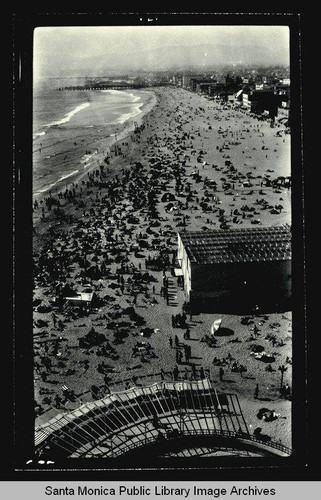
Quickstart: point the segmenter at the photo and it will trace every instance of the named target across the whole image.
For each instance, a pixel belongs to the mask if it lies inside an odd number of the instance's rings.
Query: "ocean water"
[[[35,86],[33,96],[33,196],[43,195],[52,190],[58,189],[67,178],[71,182],[88,168],[94,166],[99,161],[95,157],[98,151],[108,154],[111,145],[125,129],[132,130],[136,119],[142,114],[145,105],[153,96],[148,92],[129,89],[125,91],[111,90],[71,91],[58,91],[61,82],[57,81]]]

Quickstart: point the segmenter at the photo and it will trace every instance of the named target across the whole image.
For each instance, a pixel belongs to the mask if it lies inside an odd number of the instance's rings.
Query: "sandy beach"
[[[62,384],[66,384],[83,401],[90,401],[92,385],[105,390],[116,382],[118,390],[131,384],[128,380],[136,376],[136,383],[152,383],[153,379],[149,374],[172,371],[178,361],[177,351],[184,353],[178,367],[190,376],[192,367],[209,369],[218,391],[237,394],[250,430],[259,427],[274,440],[291,448],[291,398],[280,396],[281,376],[284,384],[292,385],[292,311],[235,315],[216,311],[212,314],[186,315],[184,292],[178,278],[171,275],[170,269],[177,244],[177,232],[199,230],[291,224],[291,188],[281,180],[291,176],[291,137],[288,130],[278,120],[272,128],[269,120],[260,119],[233,104],[207,100],[203,96],[175,87],[147,89],[155,95],[144,115],[140,116],[107,148],[103,139],[95,145],[95,157],[86,170],[53,193],[36,198],[33,212],[34,286],[34,330],[36,427],[55,414],[69,409],[73,403],[60,401]],[[89,289],[95,292],[94,306],[81,311],[61,304],[58,297]],[[229,335],[215,335],[215,346],[208,345],[211,324],[219,317]],[[78,341],[90,332],[105,335],[105,342],[87,347]],[[262,407],[276,412],[274,421],[265,421],[257,416]],[[255,356],[258,346],[271,356],[271,362],[267,363]],[[156,270],[151,264],[154,259],[162,262],[162,268]],[[191,347],[191,356],[186,360],[184,344]],[[167,280],[168,298],[164,297],[164,275]],[[76,171],[80,159],[77,155],[74,159]],[[222,366],[224,371],[222,381],[218,373]],[[172,321],[179,315],[182,321]]]

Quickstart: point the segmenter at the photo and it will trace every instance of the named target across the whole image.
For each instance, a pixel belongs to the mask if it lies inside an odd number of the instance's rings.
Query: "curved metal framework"
[[[35,446],[38,453],[44,452],[54,458],[106,458],[115,459],[126,455],[136,449],[153,446],[155,451],[161,454],[169,445],[193,438],[208,436],[211,441],[223,449],[255,449],[260,455],[275,454],[282,456],[290,456],[291,450],[280,444],[272,441],[265,441],[249,433],[237,396],[232,394],[218,394],[209,377],[199,380],[189,380],[166,382],[157,382],[148,386],[135,386],[123,391],[111,393],[101,399],[83,404],[71,411],[59,414],[35,430]]]

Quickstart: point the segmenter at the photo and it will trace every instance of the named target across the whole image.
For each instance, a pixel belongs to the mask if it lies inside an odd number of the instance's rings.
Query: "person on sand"
[[[289,385],[287,384],[286,383],[285,390],[285,397],[289,398],[291,395],[291,390]]]
[[[189,360],[191,356],[191,346],[190,346],[186,344],[184,346],[185,356],[186,362],[189,362]]]
[[[62,399],[57,393],[54,399],[55,405],[57,409],[61,408]]]
[[[256,384],[255,390],[254,393],[254,398],[257,399],[259,394],[259,384]]]
[[[53,311],[52,316],[52,318],[54,326],[55,328],[56,326],[56,321],[57,317]]]

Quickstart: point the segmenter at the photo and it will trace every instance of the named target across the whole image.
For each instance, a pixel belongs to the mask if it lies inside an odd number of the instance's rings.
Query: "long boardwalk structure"
[[[143,84],[128,83],[124,83],[118,82],[120,83],[100,84],[99,83],[84,85],[76,85],[60,87],[56,90],[63,91],[73,91],[94,90],[115,90],[134,89],[138,89],[147,87]]]

